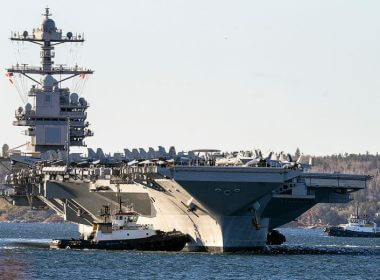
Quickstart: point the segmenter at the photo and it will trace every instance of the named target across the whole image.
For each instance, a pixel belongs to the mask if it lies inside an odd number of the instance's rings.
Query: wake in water
[[[5,239],[0,239],[0,250],[3,249],[7,249],[26,248],[49,248],[49,244],[50,240],[48,239],[35,239],[15,238],[3,238]]]

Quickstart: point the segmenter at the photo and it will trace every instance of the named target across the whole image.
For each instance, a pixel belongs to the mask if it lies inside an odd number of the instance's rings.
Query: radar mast
[[[70,89],[61,87],[61,82],[68,80],[77,76],[84,77],[89,74],[93,74],[93,70],[87,69],[76,65],[72,67],[66,67],[62,65],[55,66],[53,60],[55,56],[54,47],[57,45],[67,43],[80,43],[84,42],[84,35],[79,33],[75,34],[68,32],[64,35],[61,29],[57,28],[55,22],[52,18],[48,6],[45,11],[41,25],[33,30],[30,35],[27,30],[21,34],[12,31],[11,41],[29,42],[40,46],[40,50],[41,66],[30,66],[26,64],[17,64],[12,66],[7,69],[7,76],[11,78],[14,74],[23,75],[35,83],[28,92],[28,96],[33,99],[33,105],[29,103],[24,107],[20,107],[16,112],[16,120],[13,124],[16,126],[26,126],[25,134],[31,137],[27,147],[29,153],[39,153],[51,150],[56,151],[60,151],[65,150],[65,146],[85,146],[84,139],[89,136],[94,135],[92,131],[88,129],[87,115],[86,111],[89,106],[87,102],[83,97],[79,98],[78,93],[70,93]],[[66,135],[70,135],[69,142]],[[58,75],[60,80],[55,79]]]

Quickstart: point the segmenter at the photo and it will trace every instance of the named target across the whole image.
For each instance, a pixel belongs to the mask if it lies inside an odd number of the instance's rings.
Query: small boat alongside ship
[[[66,239],[52,240],[50,243],[50,248],[65,249],[93,249],[116,250],[129,250],[152,251],[181,251],[190,240],[188,236],[179,231],[174,230],[170,232],[166,232],[153,229],[152,225],[142,224],[137,224],[139,214],[131,209],[130,211],[122,212],[121,202],[119,211],[110,216],[109,206],[105,205],[102,210],[102,214],[104,221],[100,223],[94,223],[92,232],[87,239],[82,238],[78,239]]]
[[[330,236],[343,237],[355,237],[380,238],[380,231],[377,227],[377,224],[374,222],[369,220],[368,216],[361,216],[357,213],[356,215],[351,215],[348,219],[348,223],[343,225],[325,228],[325,232]]]
[[[17,109],[13,124],[24,128],[28,141],[21,150],[10,149],[7,155],[5,171],[6,177],[4,191],[0,191],[0,195],[14,206],[28,206],[34,209],[52,209],[67,221],[77,224],[81,238],[77,240],[56,240],[51,243],[51,247],[62,248],[135,249],[142,250],[179,250],[184,246],[189,251],[226,252],[249,251],[269,245],[279,245],[285,241],[285,237],[274,229],[294,220],[317,203],[348,203],[352,193],[366,188],[371,176],[359,174],[325,173],[311,172],[312,158],[301,155],[295,160],[290,154],[269,152],[268,156],[257,150],[223,152],[218,149],[202,149],[177,152],[173,146],[167,151],[161,145],[157,148],[126,147],[123,153],[105,154],[101,148],[85,150],[85,139],[94,135],[87,117],[89,104],[81,92],[88,78],[95,71],[76,65],[72,67],[54,64],[56,57],[55,46],[60,45],[80,45],[85,41],[83,33],[63,32],[55,23],[47,7],[41,24],[30,33],[26,30],[22,32],[11,32],[11,41],[18,45],[32,43],[39,47],[40,65],[16,64],[7,68],[6,75],[23,99],[30,101]],[[135,214],[121,215],[105,222],[99,214],[102,204],[117,208],[116,192],[120,192],[123,200],[133,205],[138,215],[138,224],[133,221]],[[102,118],[109,125],[123,127],[125,122],[110,119],[111,111]],[[24,84],[24,78],[32,80],[33,84],[29,91],[20,90],[19,83]],[[70,79],[75,87],[71,91],[67,84]],[[163,133],[173,133],[173,128],[168,127]],[[79,153],[73,153],[70,147],[76,147]],[[115,38],[103,38],[114,42]],[[187,238],[192,240],[185,245]],[[120,137],[116,134],[110,138]]]

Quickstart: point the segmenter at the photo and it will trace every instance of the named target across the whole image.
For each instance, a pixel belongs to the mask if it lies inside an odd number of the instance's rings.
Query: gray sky
[[[117,1],[113,0],[103,1],[19,1],[4,1],[0,13],[0,65],[2,69],[15,63],[39,63],[39,48],[33,45],[18,46],[9,42],[10,31],[31,30],[40,24],[44,7],[48,4],[58,27],[65,31],[84,32],[87,40],[83,47],[56,47],[56,63],[76,63],[94,69],[95,73],[86,84],[83,94],[91,104],[87,117],[96,136],[86,140],[89,147],[103,147],[106,152],[120,151],[124,148],[176,145],[177,150],[199,148],[218,148],[224,150],[257,149],[294,152],[297,146],[305,153],[318,155],[345,152],[378,152],[380,148],[380,79],[380,30],[380,1],[304,1],[225,1],[219,0],[165,1],[153,0]],[[27,138],[21,135],[22,127],[12,127],[14,112],[22,103],[15,89],[4,75],[0,82],[1,103],[0,108],[0,143],[7,143],[12,147],[26,142]],[[18,57],[17,50],[24,51],[23,61]],[[80,56],[71,55],[78,48]]]

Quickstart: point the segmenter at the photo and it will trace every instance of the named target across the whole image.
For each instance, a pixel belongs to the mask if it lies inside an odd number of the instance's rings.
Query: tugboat
[[[260,150],[223,152],[217,149],[201,149],[178,153],[173,146],[167,151],[160,145],[157,150],[150,146],[148,151],[141,147],[125,147],[123,153],[105,154],[101,148],[84,151],[86,138],[94,136],[87,117],[90,104],[82,95],[82,89],[94,71],[77,65],[69,66],[55,63],[58,45],[80,46],[85,40],[84,33],[62,31],[54,20],[50,11],[46,7],[41,24],[31,31],[11,32],[10,41],[15,42],[16,52],[20,52],[25,44],[31,43],[39,48],[40,64],[35,66],[19,63],[7,68],[6,76],[11,84],[15,86],[23,102],[31,101],[16,110],[13,125],[25,128],[23,132],[28,138],[27,144],[7,151],[6,167],[0,164],[7,176],[5,184],[11,190],[0,192],[13,206],[29,206],[35,209],[51,208],[67,221],[77,224],[81,236],[78,241],[56,241],[52,244],[57,247],[111,247],[111,243],[119,242],[115,247],[162,249],[178,244],[180,248],[185,238],[183,234],[191,235],[191,242],[185,245],[189,251],[230,252],[254,250],[267,244],[279,244],[285,239],[272,230],[291,221],[317,203],[331,203],[348,202],[352,193],[366,188],[372,176],[336,173],[311,173],[312,159],[301,156],[296,160],[284,153],[263,155]],[[181,232],[163,233],[140,227],[132,229],[133,221],[116,227],[124,218],[104,223],[98,212],[104,205],[116,200],[110,199],[117,191],[119,182],[122,193],[140,214],[139,223],[154,224],[154,228],[169,231],[175,228]],[[108,125],[126,127],[126,120],[112,120],[113,105],[101,119]],[[104,36],[98,41],[109,42],[104,52],[115,51],[119,46],[118,37]],[[164,131],[152,132],[152,141],[158,133],[171,134],[175,131],[170,126]],[[114,104],[121,101],[113,97],[110,91],[107,95]],[[26,78],[34,84],[25,92]],[[75,20],[71,14],[65,19],[73,25]],[[121,50],[116,56],[123,56],[125,51]],[[112,138],[123,137],[113,133]],[[74,88],[67,87],[70,80]],[[96,95],[102,94],[101,90],[96,90]]]
[[[369,220],[367,216],[359,216],[358,209],[356,215],[351,214],[348,220],[348,224],[332,227],[325,228],[325,232],[330,236],[345,237],[365,237],[376,238],[374,237],[380,238],[380,231],[377,230],[377,224],[374,222]]]
[[[104,220],[102,223],[94,223],[92,232],[87,239],[68,239],[52,240],[50,243],[50,248],[63,249],[94,249],[117,250],[130,250],[153,251],[181,251],[190,240],[188,236],[179,231],[174,230],[170,232],[165,232],[153,229],[152,225],[137,224],[139,214],[131,208],[127,212],[122,212],[121,201],[119,201],[119,211],[110,216],[110,208],[107,204],[102,207],[101,215]],[[111,216],[111,222],[108,221]]]

